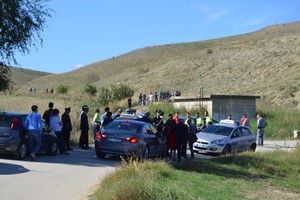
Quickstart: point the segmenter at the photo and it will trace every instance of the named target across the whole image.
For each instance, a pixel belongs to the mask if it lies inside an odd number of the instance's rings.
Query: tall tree
[[[43,41],[40,34],[44,30],[47,17],[51,17],[49,9],[46,4],[49,0],[0,0],[0,91],[4,91],[9,89],[12,85],[10,77],[11,75],[10,70],[8,66],[12,60],[16,65],[15,52],[20,52],[24,55],[30,53],[30,47],[37,47],[37,44],[42,44]]]

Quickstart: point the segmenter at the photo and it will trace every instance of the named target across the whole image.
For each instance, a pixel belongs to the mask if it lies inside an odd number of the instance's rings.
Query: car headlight
[[[210,143],[213,144],[219,144],[223,142],[223,140],[221,139],[216,139],[218,140],[214,140]]]

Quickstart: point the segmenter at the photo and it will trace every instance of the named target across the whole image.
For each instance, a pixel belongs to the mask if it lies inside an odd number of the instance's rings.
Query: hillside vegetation
[[[29,82],[35,79],[40,77],[49,75],[50,73],[38,71],[27,69],[15,67],[10,67],[12,78],[12,80],[14,84],[14,88],[17,89],[24,85],[25,84],[28,83],[28,85],[31,85],[27,82]]]
[[[149,93],[153,91],[166,90],[180,90],[183,95],[198,95],[200,88],[204,88],[204,95],[217,94],[252,95],[260,95],[263,102],[269,102],[279,105],[286,105],[300,108],[300,81],[300,22],[270,26],[258,31],[246,34],[212,40],[147,47],[133,51],[123,55],[92,64],[70,72],[58,75],[54,74],[37,78],[31,81],[18,90],[17,93],[24,93],[28,87],[37,87],[38,94],[48,88],[56,88],[61,84],[69,86],[69,95],[78,96],[84,85],[88,83],[97,87],[98,91],[103,87],[113,84],[125,83],[131,86],[135,91],[135,95],[141,92]]]

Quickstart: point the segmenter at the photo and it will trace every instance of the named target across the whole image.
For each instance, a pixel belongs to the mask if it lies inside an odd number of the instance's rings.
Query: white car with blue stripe
[[[204,130],[196,134],[198,139],[193,145],[193,148],[196,153],[222,154],[225,154],[234,152],[251,151],[255,151],[256,147],[256,136],[249,127],[239,125],[239,123],[232,120],[221,120],[220,122],[210,126]]]

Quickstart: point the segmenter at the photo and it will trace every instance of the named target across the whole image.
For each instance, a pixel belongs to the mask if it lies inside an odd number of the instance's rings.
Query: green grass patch
[[[123,200],[146,199],[150,200],[163,199],[180,199],[184,200],[195,199],[264,199],[267,197],[271,199],[300,199],[300,149],[298,146],[294,152],[279,151],[263,153],[253,153],[249,152],[233,155],[221,157],[217,157],[213,159],[199,159],[178,163],[169,163],[162,161],[152,161],[140,162],[132,161],[119,168],[112,174],[108,176],[102,181],[97,190],[89,199],[119,199]]]

